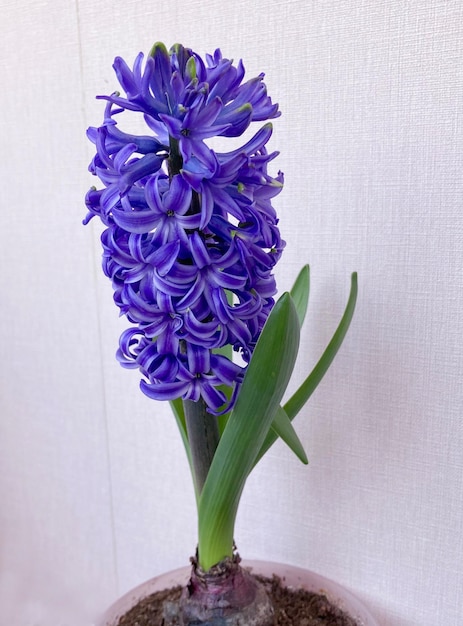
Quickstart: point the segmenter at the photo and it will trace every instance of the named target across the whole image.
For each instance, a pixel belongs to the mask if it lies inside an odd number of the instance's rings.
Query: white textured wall
[[[93,96],[117,88],[111,65],[116,53],[130,60],[157,40],[183,43],[204,54],[220,46],[228,57],[243,58],[250,76],[264,70],[271,95],[282,106],[271,147],[282,150],[278,165],[286,174],[286,189],[277,202],[287,249],[277,273],[281,289],[287,289],[303,261],[312,263],[312,301],[297,373],[298,378],[315,362],[342,312],[351,271],[359,270],[360,286],[358,310],[349,335],[333,367],[297,424],[312,463],[305,469],[281,446],[276,446],[251,478],[243,499],[236,536],[242,556],[294,563],[318,571],[350,588],[371,607],[383,626],[461,626],[463,583],[463,456],[462,383],[463,373],[462,70],[463,6],[459,0],[284,0],[264,2],[209,0],[161,2],[157,0],[26,0],[19,4],[1,0],[0,57],[1,226],[0,231],[0,626],[90,626],[92,613],[117,595],[154,574],[186,563],[195,546],[195,511],[189,475],[177,431],[167,407],[148,400],[138,391],[138,375],[121,369],[113,357],[123,323],[112,303],[111,289],[99,271],[99,225],[82,228],[83,196],[92,181],[85,169],[93,151],[84,138],[87,125],[100,123],[102,107]]]

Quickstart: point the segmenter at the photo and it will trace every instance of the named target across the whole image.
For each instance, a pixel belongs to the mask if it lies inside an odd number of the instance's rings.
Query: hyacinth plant
[[[308,460],[292,423],[328,369],[345,336],[354,311],[358,283],[353,273],[349,301],[340,323],[323,356],[293,396],[281,405],[297,356],[301,324],[306,314],[309,292],[309,267],[303,267],[291,291],[274,300],[277,290],[273,272],[284,248],[272,200],[283,188],[283,174],[269,175],[267,166],[279,154],[265,149],[273,129],[269,121],[281,114],[267,93],[262,74],[244,82],[245,68],[223,57],[219,49],[203,58],[179,44],[169,50],[158,42],[146,57],[140,52],[132,69],[118,56],[113,66],[123,92],[99,96],[106,104],[102,126],[88,128],[88,137],[97,149],[89,171],[100,179],[104,188],[91,188],[86,197],[87,223],[96,215],[102,220],[103,271],[112,281],[115,303],[132,325],[121,335],[117,358],[123,367],[137,369],[142,373],[141,390],[152,399],[170,401],[190,463],[198,510],[198,543],[191,581],[183,597],[180,623],[233,623],[233,613],[250,610],[245,623],[266,624],[270,613],[255,584],[241,568],[234,550],[234,525],[241,493],[249,473],[279,436],[305,464]],[[212,149],[210,139],[240,137],[253,122],[265,122],[244,144],[225,153]],[[123,126],[127,114],[145,125],[144,134],[131,134]]]

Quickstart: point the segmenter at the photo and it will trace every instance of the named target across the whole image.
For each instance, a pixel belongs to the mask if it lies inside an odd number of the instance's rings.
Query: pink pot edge
[[[281,563],[256,560],[243,560],[241,564],[255,575],[262,575],[270,578],[275,575],[282,579],[287,587],[302,588],[309,591],[326,595],[331,602],[354,618],[359,626],[379,626],[379,624],[364,604],[350,591],[339,584],[321,575],[301,567]],[[136,605],[139,600],[155,592],[175,586],[186,584],[190,575],[191,567],[185,566],[159,575],[142,583],[129,591],[113,603],[97,622],[95,626],[116,626],[119,618]]]

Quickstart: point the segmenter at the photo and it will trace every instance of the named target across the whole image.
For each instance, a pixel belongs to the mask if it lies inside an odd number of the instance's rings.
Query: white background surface
[[[463,374],[462,69],[463,5],[457,0],[310,0],[257,2],[126,0],[26,0],[21,3],[1,0],[0,74],[1,210],[0,247],[0,622],[1,626],[89,626],[92,614],[141,580],[186,563],[194,550],[196,527],[192,488],[178,432],[167,406],[149,400],[138,391],[138,373],[121,370],[113,356],[124,324],[112,302],[111,288],[100,272],[99,224],[82,228],[84,194],[93,181],[86,169],[93,152],[85,137],[85,127],[101,123],[103,105],[93,97],[118,87],[110,65],[117,54],[131,61],[158,40],[182,43],[203,54],[221,46],[225,56],[244,60],[249,77],[265,70],[268,89],[284,114],[276,123],[271,147],[282,151],[277,166],[286,173],[286,186],[276,203],[287,248],[277,272],[281,291],[289,287],[303,262],[311,262],[313,283],[311,305],[296,376],[299,381],[317,359],[343,311],[351,270],[359,271],[360,289],[356,318],[336,362],[296,424],[312,463],[303,468],[282,445],[275,446],[248,482],[235,536],[242,556],[287,562],[314,570],[348,587],[367,603],[383,626],[461,626],[463,598],[463,459],[462,380]]]

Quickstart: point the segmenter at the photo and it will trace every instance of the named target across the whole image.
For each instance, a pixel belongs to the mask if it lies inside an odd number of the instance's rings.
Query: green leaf
[[[308,306],[309,293],[310,289],[310,269],[309,265],[305,265],[301,270],[290,292],[291,297],[293,298],[301,328],[304,321]]]
[[[298,413],[308,400],[326,373],[334,359],[345,337],[349,327],[354,313],[358,292],[357,273],[353,273],[351,279],[351,289],[347,305],[342,318],[332,338],[320,359],[312,371],[292,397],[288,401],[284,406],[284,410],[291,421]],[[262,447],[256,458],[256,462],[260,460],[277,439],[276,432],[270,431],[267,435]]]
[[[351,277],[351,289],[347,305],[342,318],[332,338],[323,354],[309,376],[305,380],[293,396],[289,399],[284,408],[289,418],[293,419],[306,403],[323,378],[333,361],[346,335],[355,311],[358,289],[357,273],[353,273]]]
[[[292,425],[290,420],[282,407],[279,407],[271,427],[272,431],[283,440],[303,463],[307,464],[308,460],[302,445],[297,434]],[[299,321],[301,328],[305,317],[308,306],[310,287],[310,269],[309,265],[305,265],[300,271],[292,288],[290,294],[294,302]],[[261,458],[259,454],[256,463]]]
[[[273,432],[282,439],[304,464],[308,464],[308,460],[306,454],[297,434],[292,425],[291,421],[283,408],[279,406],[271,426],[271,432]]]
[[[246,372],[237,400],[217,449],[199,500],[199,561],[202,568],[206,571],[222,559],[232,554],[234,526],[239,500],[245,483],[274,418],[294,367],[299,343],[299,321],[291,296],[286,293],[276,303],[263,329]]]

